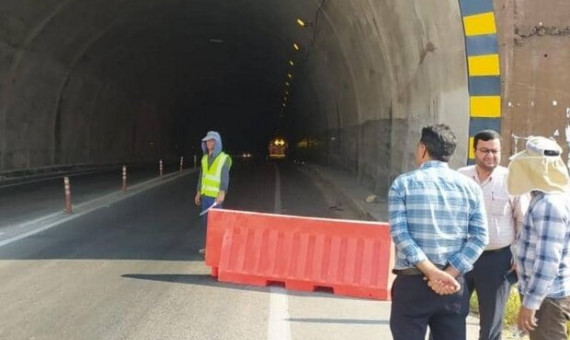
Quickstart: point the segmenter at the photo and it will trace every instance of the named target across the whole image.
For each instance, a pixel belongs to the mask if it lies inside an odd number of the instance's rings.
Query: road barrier
[[[286,289],[305,291],[324,289],[330,290],[339,295],[389,300],[392,277],[390,270],[393,263],[393,247],[387,223],[338,220],[268,214],[217,209],[209,211],[205,262],[211,269],[212,276],[217,277],[219,281],[264,286],[276,283],[284,283]]]

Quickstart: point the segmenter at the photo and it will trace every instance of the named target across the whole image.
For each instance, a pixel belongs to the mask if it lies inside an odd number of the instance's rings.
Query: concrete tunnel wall
[[[454,128],[459,143],[453,166],[465,165],[467,157],[469,102],[464,36],[458,1],[440,1],[437,6],[424,2],[401,2],[347,1],[330,3],[313,49],[304,68],[300,86],[294,94],[294,105],[290,111],[304,113],[293,118],[299,127],[294,130],[300,134],[305,119],[307,130],[318,131],[320,154],[329,165],[346,169],[378,193],[384,193],[395,176],[414,167],[414,155],[421,127],[430,123],[445,122]]]
[[[426,2],[354,0],[350,1],[308,1],[296,5],[243,0],[232,5],[213,2],[209,5],[246,15],[263,14],[248,32],[267,26],[283,49],[273,53],[285,62],[291,57],[296,61],[289,102],[279,119],[280,93],[273,104],[259,104],[267,115],[275,115],[275,124],[264,126],[256,115],[247,124],[273,132],[276,126],[294,142],[304,138],[315,138],[317,158],[331,166],[345,169],[379,193],[383,193],[394,176],[413,167],[413,156],[421,126],[442,121],[453,127],[459,143],[452,166],[465,165],[469,130],[469,99],[463,26],[458,0],[439,0],[437,6]],[[174,99],[169,96],[187,70],[175,53],[196,53],[177,39],[177,33],[165,35],[164,23],[177,20],[183,11],[194,12],[194,3],[173,0],[155,1],[101,1],[96,4],[70,0],[29,1],[7,0],[0,4],[0,87],[0,171],[64,164],[119,162],[174,157],[186,151],[181,149],[198,142],[198,133],[188,141],[174,141],[168,129],[188,123],[202,135],[210,118],[192,113],[183,118],[169,114],[186,94],[180,94]],[[156,32],[156,48],[136,38],[150,31]],[[283,76],[262,81],[262,87],[274,81],[280,92],[287,70],[277,70]],[[231,91],[227,75],[219,74],[224,80],[202,80],[207,85],[218,84]],[[297,16],[315,20],[304,30],[294,26]],[[221,131],[236,129],[235,121],[228,116]],[[300,42],[301,50],[296,55],[291,52],[291,42]],[[146,57],[137,59],[129,49],[143,53]],[[160,79],[167,79],[168,89],[162,90]],[[200,80],[191,79],[196,85],[186,85],[196,90]],[[207,17],[207,8],[198,14]],[[144,82],[150,76],[155,82]],[[276,25],[292,25],[282,29]]]

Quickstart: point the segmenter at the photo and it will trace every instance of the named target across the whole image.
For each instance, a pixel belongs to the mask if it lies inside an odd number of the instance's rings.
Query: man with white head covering
[[[531,340],[567,340],[567,322],[570,318],[570,180],[568,171],[561,158],[562,149],[555,141],[542,137],[530,137],[526,144],[526,150],[511,157],[507,181],[510,194],[519,195],[530,192],[532,197],[523,226],[516,242],[515,261],[519,277],[519,290],[522,301],[517,320],[517,325],[521,330],[528,331]]]
[[[201,170],[198,177],[197,190],[195,197],[195,204],[201,206],[203,212],[214,207],[221,208],[227,192],[229,184],[229,171],[232,164],[231,157],[222,151],[222,140],[220,134],[215,131],[208,131],[206,135],[202,140],[201,146],[204,154],[201,160]],[[203,214],[203,221],[205,227],[207,223],[207,214]],[[200,254],[205,254],[205,248],[199,250]]]

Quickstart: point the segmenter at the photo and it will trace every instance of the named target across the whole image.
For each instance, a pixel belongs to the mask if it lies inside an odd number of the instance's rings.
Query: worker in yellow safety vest
[[[222,151],[222,142],[220,134],[215,131],[208,131],[201,144],[204,155],[201,160],[201,169],[198,177],[197,190],[195,198],[195,204],[201,207],[203,212],[212,207],[221,208],[226,196],[229,184],[229,171],[232,164],[232,160],[230,156]],[[207,223],[207,213],[202,216],[204,226],[206,227]],[[205,248],[199,250],[200,254],[205,254]]]

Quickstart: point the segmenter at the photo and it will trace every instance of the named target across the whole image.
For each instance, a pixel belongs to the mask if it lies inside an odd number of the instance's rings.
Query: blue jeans
[[[201,196],[201,211],[203,211],[211,207],[214,203],[216,198],[214,197],[205,196]],[[207,213],[202,216],[202,223],[204,228],[207,228],[207,221],[208,213]],[[220,209],[222,208],[222,204],[218,204],[214,209],[218,208]]]

